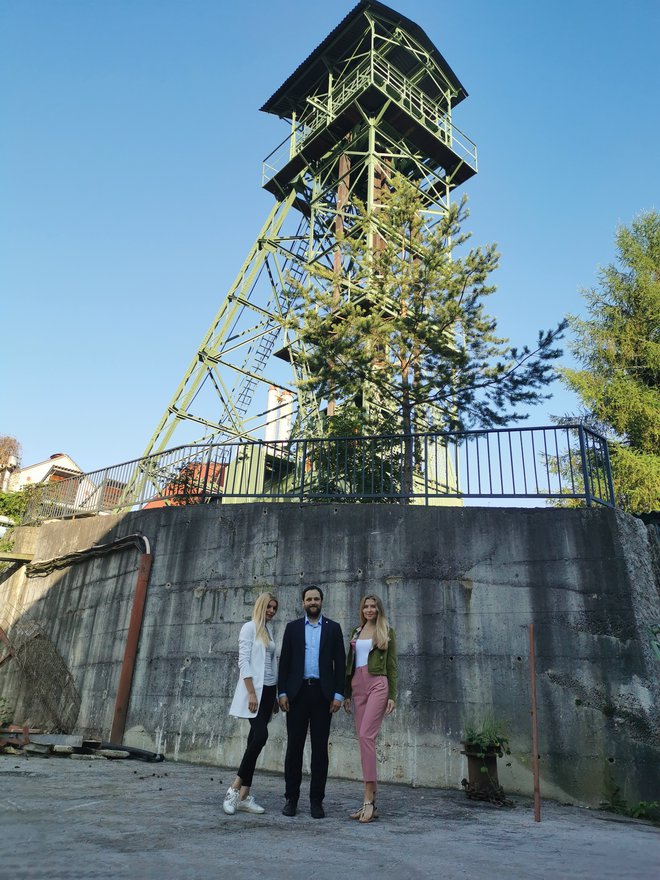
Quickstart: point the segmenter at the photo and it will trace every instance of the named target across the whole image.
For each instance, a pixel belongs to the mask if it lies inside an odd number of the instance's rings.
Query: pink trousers
[[[371,782],[375,784],[377,780],[375,743],[384,715],[388,699],[388,682],[386,676],[376,676],[369,674],[367,665],[356,669],[352,679],[352,690],[353,708],[356,732],[359,743],[363,777],[363,782]]]

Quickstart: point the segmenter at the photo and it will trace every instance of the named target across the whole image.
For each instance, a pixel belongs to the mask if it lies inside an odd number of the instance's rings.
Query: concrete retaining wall
[[[629,803],[660,797],[660,648],[654,647],[654,627],[660,625],[656,537],[641,521],[607,509],[574,510],[402,507],[391,505],[331,505],[247,504],[163,509],[20,529],[14,547],[43,560],[140,531],[150,539],[154,556],[125,736],[126,743],[164,751],[170,758],[234,766],[240,758],[249,726],[226,715],[237,677],[237,635],[258,593],[269,588],[281,599],[275,630],[280,638],[285,622],[300,614],[300,588],[308,582],[322,586],[326,594],[324,610],[347,630],[356,621],[359,596],[374,591],[382,596],[398,634],[400,691],[396,714],[384,722],[379,743],[382,779],[455,788],[466,774],[460,743],[464,723],[489,715],[508,720],[511,733],[510,767],[500,761],[500,780],[509,792],[531,793],[528,624],[535,623],[542,795],[594,805],[617,785]],[[19,614],[38,620],[70,670],[82,699],[75,732],[108,739],[137,571],[138,551],[127,550],[39,578],[27,578],[23,567],[0,574],[0,621]],[[359,778],[359,761],[350,719],[342,713],[335,718],[331,741],[331,774]],[[39,702],[11,660],[0,665],[0,693],[16,705],[15,720],[39,719]],[[276,716],[260,766],[281,770],[285,740],[284,720]]]

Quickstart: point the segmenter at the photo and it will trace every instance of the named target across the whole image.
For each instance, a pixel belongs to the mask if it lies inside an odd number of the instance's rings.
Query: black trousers
[[[257,760],[268,739],[268,724],[272,716],[276,695],[277,685],[263,686],[260,702],[256,716],[250,719],[250,732],[248,737],[247,744],[237,775],[241,780],[241,784],[247,787],[251,786]]]
[[[311,768],[310,801],[319,803],[324,799],[328,768],[328,742],[332,716],[330,709],[330,702],[323,694],[319,681],[310,684],[304,682],[294,701],[290,701],[290,707],[287,716],[287,747],[285,759],[285,798],[297,801],[300,793],[304,747],[309,729],[311,744]]]

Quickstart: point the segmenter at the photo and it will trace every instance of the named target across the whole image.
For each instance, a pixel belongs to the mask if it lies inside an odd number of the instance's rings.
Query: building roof
[[[11,491],[17,491],[29,484],[48,483],[55,474],[61,479],[80,476],[83,472],[76,462],[69,456],[63,453],[55,453],[45,460],[16,469],[10,476],[9,484]]]
[[[55,453],[45,460],[22,467],[18,470],[23,471],[28,471],[40,467],[45,464],[49,464],[62,470],[70,470],[77,473],[82,473],[82,469],[78,465],[68,454],[62,453]],[[67,459],[73,467],[68,467],[59,461],[61,459]]]
[[[421,27],[404,15],[376,0],[361,0],[298,67],[260,109],[287,119],[293,110],[312,92],[315,85],[327,70],[327,63],[332,64],[346,55],[347,47],[360,39],[364,30],[363,14],[372,11],[392,24],[393,29],[400,26],[420,43],[432,57],[456,91],[456,95],[452,100],[453,107],[467,97],[467,92],[445,59]]]

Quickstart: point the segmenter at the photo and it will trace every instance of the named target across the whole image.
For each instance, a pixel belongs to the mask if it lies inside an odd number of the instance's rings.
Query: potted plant
[[[513,805],[505,798],[503,789],[499,784],[497,765],[497,758],[510,754],[508,731],[505,723],[489,717],[478,724],[470,724],[466,726],[463,738],[463,749],[461,753],[467,757],[468,767],[468,779],[463,779],[462,783],[468,798],[487,801],[501,805]]]

